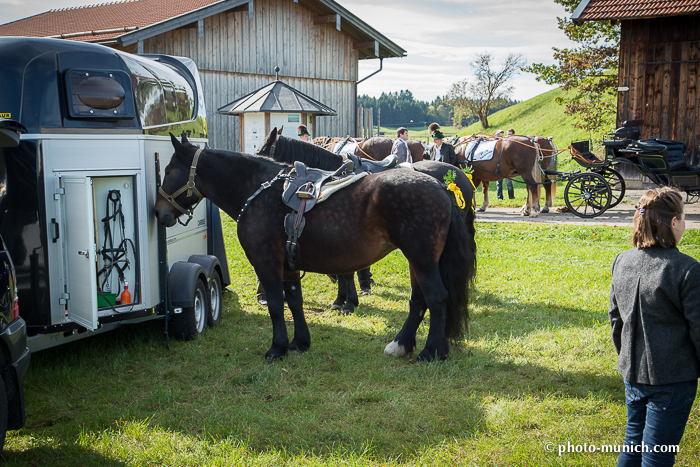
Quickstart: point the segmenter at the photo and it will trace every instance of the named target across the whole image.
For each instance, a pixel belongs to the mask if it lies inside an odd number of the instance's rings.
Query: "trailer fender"
[[[192,306],[194,299],[196,283],[197,278],[202,278],[205,284],[207,283],[207,275],[205,269],[199,264],[190,262],[178,261],[171,266],[168,283],[171,309],[178,308],[188,308]]]
[[[223,274],[221,265],[218,258],[216,256],[208,255],[192,255],[188,258],[188,262],[191,263],[199,264],[204,270],[208,279],[211,278],[214,273],[218,273],[220,278],[223,280]]]

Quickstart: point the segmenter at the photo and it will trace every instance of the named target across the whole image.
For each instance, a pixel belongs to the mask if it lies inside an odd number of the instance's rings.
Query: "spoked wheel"
[[[624,197],[626,189],[625,181],[620,173],[612,168],[607,167],[598,172],[598,173],[603,176],[609,185],[611,190],[612,198],[611,203],[608,209],[615,207],[621,202]]]
[[[600,174],[589,172],[585,172],[576,176],[569,181],[564,190],[564,201],[569,210],[578,217],[587,218],[595,217],[601,214],[610,207],[612,199],[612,194],[610,186],[604,177]]]

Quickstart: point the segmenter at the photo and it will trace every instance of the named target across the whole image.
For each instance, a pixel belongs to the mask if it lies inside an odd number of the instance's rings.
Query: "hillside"
[[[585,140],[589,138],[588,132],[573,128],[575,117],[564,115],[564,107],[555,102],[555,98],[564,95],[564,91],[558,88],[497,112],[489,116],[490,129],[484,131],[479,122],[461,130],[457,133],[461,136],[480,132],[492,134],[498,129],[506,130],[510,128],[514,128],[517,134],[534,134],[547,137],[552,137],[559,148],[567,147],[571,141]]]

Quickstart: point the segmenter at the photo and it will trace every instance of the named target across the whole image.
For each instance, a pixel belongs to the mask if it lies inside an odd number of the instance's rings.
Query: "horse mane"
[[[277,139],[277,147],[274,154],[274,160],[292,165],[296,161],[302,162],[308,166],[325,170],[334,170],[342,166],[344,159],[340,156],[312,143],[294,139],[279,135]]]

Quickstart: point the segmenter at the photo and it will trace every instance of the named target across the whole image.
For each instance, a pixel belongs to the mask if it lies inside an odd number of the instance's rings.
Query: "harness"
[[[196,167],[200,156],[203,150],[202,147],[195,152],[190,170],[188,182],[186,184],[171,195],[169,195],[160,187],[158,191],[170,204],[180,212],[188,216],[188,219],[184,224],[179,218],[177,222],[184,226],[187,226],[193,217],[193,212],[204,197],[197,189],[195,185]],[[186,210],[179,205],[175,200],[177,197],[187,190],[187,197],[191,197],[193,192],[198,198],[196,203],[188,210]]]

